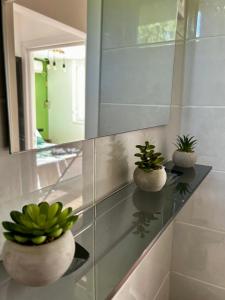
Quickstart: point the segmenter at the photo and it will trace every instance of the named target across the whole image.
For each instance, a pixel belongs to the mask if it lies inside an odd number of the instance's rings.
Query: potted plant
[[[176,144],[177,150],[174,152],[173,157],[173,161],[176,166],[186,168],[190,168],[194,166],[197,160],[197,156],[194,150],[195,147],[198,140],[194,139],[194,136],[190,137],[189,135],[184,135],[182,136],[178,136],[177,139]]]
[[[4,221],[2,224],[5,230],[4,235],[6,239],[3,248],[2,256],[5,269],[14,280],[29,286],[39,286],[46,285],[55,281],[61,277],[66,271],[70,265],[73,259],[75,251],[75,244],[72,232],[70,230],[79,217],[72,214],[72,208],[65,208],[63,211],[63,205],[59,202],[50,205],[46,202],[42,202],[38,204],[28,204],[22,208],[22,212],[16,211],[11,211],[10,215],[13,222]]]
[[[163,158],[161,153],[155,151],[155,146],[146,141],[144,145],[139,145],[135,146],[140,150],[140,153],[136,153],[135,156],[141,159],[135,163],[137,167],[134,172],[134,181],[141,190],[147,191],[156,192],[162,189],[166,182],[167,176],[165,169],[163,165],[164,158]]]

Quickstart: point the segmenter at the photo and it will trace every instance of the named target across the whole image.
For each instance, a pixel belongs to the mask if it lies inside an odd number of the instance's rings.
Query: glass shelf
[[[79,232],[75,232],[75,240],[90,253],[90,258],[77,270],[65,276],[53,284],[45,287],[37,288],[28,287],[18,284],[9,278],[0,264],[0,300],[47,300],[51,299],[58,300],[97,300],[110,299],[122,283],[127,275],[150,249],[166,228],[174,219],[177,214],[210,171],[212,167],[200,165],[197,165],[193,168],[188,169],[176,168],[170,161],[166,166],[168,177],[167,182],[163,189],[159,192],[155,193],[144,192],[138,189],[133,182],[88,210],[81,214],[80,219]]]

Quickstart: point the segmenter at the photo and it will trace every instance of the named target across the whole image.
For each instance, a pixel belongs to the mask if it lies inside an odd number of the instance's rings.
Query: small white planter
[[[6,270],[13,279],[18,282],[30,286],[41,286],[49,284],[59,279],[66,271],[69,267],[73,259],[75,251],[75,244],[72,232],[68,230],[61,237],[50,243],[37,246],[31,246],[21,245],[11,241],[6,241],[3,248],[2,259],[3,257],[3,263]]]
[[[194,166],[197,160],[197,156],[195,152],[184,152],[176,150],[173,155],[173,161],[175,165],[181,167],[186,168],[190,168]]]
[[[141,169],[137,167],[134,172],[133,178],[134,176],[134,181],[139,188],[144,191],[151,192],[155,192],[160,191],[165,184],[166,183],[167,175],[164,167],[161,168],[161,169],[150,171],[152,172],[146,172]]]

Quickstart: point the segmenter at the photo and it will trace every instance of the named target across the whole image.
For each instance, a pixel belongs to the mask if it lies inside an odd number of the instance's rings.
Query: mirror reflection
[[[14,46],[16,58],[16,73],[18,105],[18,129],[20,137],[19,141],[20,150],[49,147],[58,144],[84,139],[85,97],[85,60],[86,48],[85,43],[86,37],[86,33],[71,25],[67,22],[62,22],[50,16],[54,11],[50,10],[48,15],[40,13],[41,7],[38,6],[37,1],[30,1],[29,6],[27,1],[18,0],[7,4],[8,8],[7,13],[7,21],[12,17],[11,21],[14,29]]]
[[[110,0],[87,1],[83,0],[68,0],[64,1],[56,0],[24,0],[8,1],[2,0],[2,11],[4,38],[5,58],[11,151],[15,152],[33,149],[40,149],[70,142],[145,128],[168,124],[172,94],[173,70],[175,51],[175,43],[183,39],[182,22],[177,22],[184,17],[184,1],[168,0],[142,0],[131,3],[127,0],[120,1]]]

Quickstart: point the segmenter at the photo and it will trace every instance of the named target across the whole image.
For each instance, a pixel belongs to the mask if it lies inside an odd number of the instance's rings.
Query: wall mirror
[[[122,0],[18,0],[12,1],[2,0],[2,14],[4,45],[11,152],[18,152],[33,149],[41,149],[55,145],[134,130],[168,124],[172,91],[173,69],[177,27],[178,9],[177,0],[142,0],[136,1]]]

